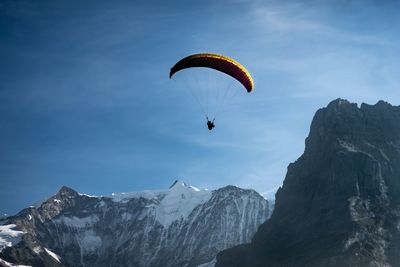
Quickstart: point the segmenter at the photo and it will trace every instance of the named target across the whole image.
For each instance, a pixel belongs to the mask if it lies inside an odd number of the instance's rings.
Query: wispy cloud
[[[263,31],[266,33],[271,32],[279,32],[289,34],[296,33],[317,35],[321,38],[328,38],[333,41],[337,41],[353,43],[378,45],[387,46],[398,46],[399,43],[375,32],[373,33],[361,33],[344,29],[333,25],[333,22],[322,18],[321,13],[325,11],[319,5],[308,5],[302,2],[281,4],[271,3],[272,2],[262,3],[256,1],[252,6],[252,11],[255,23],[259,25],[260,33]],[[271,35],[264,36],[268,39]]]

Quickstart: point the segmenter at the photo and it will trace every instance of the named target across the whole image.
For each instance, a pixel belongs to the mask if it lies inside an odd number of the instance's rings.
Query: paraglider
[[[248,93],[252,92],[254,85],[253,80],[251,76],[244,66],[239,63],[231,58],[224,56],[215,54],[207,53],[201,53],[199,54],[194,54],[186,57],[180,60],[171,68],[169,76],[171,78],[178,72],[185,69],[199,67],[212,69],[226,74],[236,80],[245,88]],[[207,126],[209,130],[212,130],[215,126],[214,122],[216,114],[214,114],[212,122],[209,120],[207,115]]]

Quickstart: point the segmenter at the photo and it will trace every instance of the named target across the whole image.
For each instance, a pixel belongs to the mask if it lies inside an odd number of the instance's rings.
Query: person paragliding
[[[202,53],[198,54],[193,54],[186,57],[178,61],[170,70],[169,77],[171,78],[176,73],[182,70],[190,68],[199,68],[197,67],[213,69],[220,72],[224,73],[236,80],[245,88],[248,93],[252,92],[254,88],[253,80],[250,74],[243,65],[236,61],[231,58],[221,55],[214,54],[208,53]],[[211,121],[208,117],[211,114],[207,112],[208,114],[203,115],[207,115],[207,126],[210,131],[215,127],[214,121],[215,119],[215,114],[213,115],[214,119]]]
[[[214,120],[215,122],[215,117],[211,122],[207,116],[207,126],[210,131],[215,127]]]

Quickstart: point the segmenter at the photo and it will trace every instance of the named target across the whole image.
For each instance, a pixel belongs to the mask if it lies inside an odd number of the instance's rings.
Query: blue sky
[[[87,194],[106,195],[115,192],[167,188],[176,178],[198,187],[216,188],[229,184],[255,189],[262,193],[270,194],[283,182],[287,165],[301,155],[312,117],[316,110],[339,97],[355,102],[373,104],[382,99],[396,105],[400,104],[400,77],[398,73],[400,63],[400,19],[397,14],[400,4],[395,1],[240,1],[0,1],[0,213],[12,214],[55,193],[64,184]],[[168,77],[170,67],[180,58],[196,52],[211,52],[231,56],[247,67],[255,80],[255,91],[250,94],[241,93],[217,120],[217,128],[210,133],[194,99]]]

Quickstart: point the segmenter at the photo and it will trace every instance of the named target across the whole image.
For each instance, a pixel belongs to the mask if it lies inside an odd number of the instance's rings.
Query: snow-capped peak
[[[130,192],[112,193],[110,197],[116,202],[123,201],[129,201],[129,199],[134,198],[140,198],[140,197],[148,199],[157,198],[157,197],[166,195],[170,193],[171,192],[186,191],[186,190],[199,192],[202,190],[192,186],[191,186],[182,181],[178,180],[175,180],[174,182],[168,189],[152,190],[136,191]],[[207,189],[201,189],[207,191],[209,190]]]
[[[178,220],[182,218],[186,218],[192,211],[195,207],[199,205],[204,203],[209,200],[211,196],[211,192],[206,189],[199,189],[195,187],[187,185],[187,184],[181,181],[176,180],[173,184],[169,189],[165,196],[157,207],[156,212],[156,216],[158,221],[163,225],[167,227],[173,222]]]
[[[187,186],[185,182],[184,184],[184,182],[179,180],[175,180],[171,186],[168,188],[171,189],[176,186],[178,187],[181,186]]]
[[[196,191],[200,191],[201,190],[193,186],[191,186],[182,181],[178,180],[174,180],[176,181],[169,187],[170,192],[172,190],[176,191],[177,190],[186,190],[188,189]]]
[[[191,186],[180,180],[175,180],[173,184],[168,189],[160,190],[150,190],[133,192],[123,193],[112,193],[111,197],[114,202],[126,202],[133,198],[157,199],[161,201],[155,206],[155,213],[157,221],[161,223],[165,227],[169,227],[169,225],[175,221],[186,218],[192,211],[197,206],[204,203],[210,199],[212,192],[207,189],[201,189]]]

